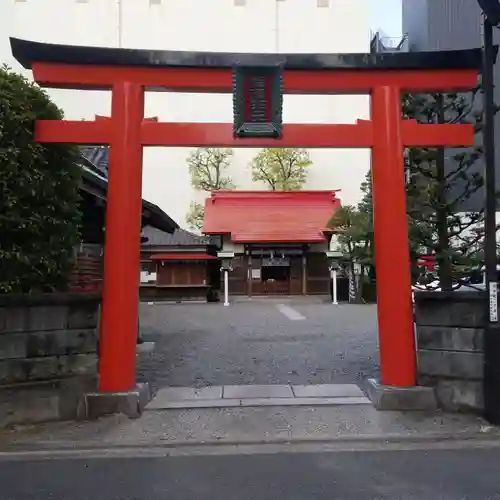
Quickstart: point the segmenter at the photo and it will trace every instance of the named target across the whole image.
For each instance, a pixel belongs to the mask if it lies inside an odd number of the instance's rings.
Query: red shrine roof
[[[203,233],[210,235],[230,235],[232,241],[238,243],[307,243],[322,242],[326,240],[325,233],[331,231],[326,227],[335,209],[340,207],[340,202],[335,195],[335,191],[290,191],[286,192],[266,191],[216,191],[206,200]]]

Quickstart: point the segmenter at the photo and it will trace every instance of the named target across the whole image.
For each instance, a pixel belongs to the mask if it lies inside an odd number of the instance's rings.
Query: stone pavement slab
[[[337,385],[300,386],[280,385],[223,386],[200,388],[202,389],[175,387],[160,389],[155,398],[148,406],[146,410],[161,410],[185,408],[227,408],[243,406],[247,407],[256,406],[303,406],[359,404],[371,404],[369,399],[365,396],[359,387],[353,384],[341,384]]]
[[[365,397],[350,397],[346,398],[339,397],[335,398],[253,398],[241,399],[185,400],[169,401],[146,408],[148,411],[153,410],[190,409],[211,408],[225,408],[248,407],[260,407],[273,406],[277,407],[302,406],[322,406],[371,404],[370,400]]]
[[[350,405],[357,405],[361,404],[366,405],[372,405],[369,399],[365,397],[335,397],[333,398],[323,397],[321,398],[268,398],[242,399],[240,406],[244,407],[275,406],[321,406]]]
[[[229,399],[267,398],[293,398],[294,395],[290,386],[288,385],[237,385],[233,386],[229,385],[228,386],[224,386],[223,397]]]
[[[344,398],[356,397],[361,398],[365,397],[363,392],[356,384],[319,384],[317,385],[293,385],[292,387],[295,397],[300,398],[335,398],[339,397]]]
[[[162,403],[158,403],[150,407],[146,408],[146,410],[160,410],[183,409],[217,408],[227,408],[240,407],[242,400],[240,399],[225,399],[222,398],[218,399],[211,399],[181,400],[176,400],[166,401]],[[272,400],[276,402],[276,399]],[[286,399],[282,400],[286,402]]]
[[[172,387],[160,389],[151,403],[149,404],[148,409],[157,409],[165,407],[166,404],[173,402],[182,401],[217,400],[222,398],[222,393],[223,389],[221,385],[217,387],[191,388],[189,387]]]

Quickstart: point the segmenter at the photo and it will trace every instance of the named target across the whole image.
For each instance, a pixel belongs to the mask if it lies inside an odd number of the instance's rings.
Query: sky
[[[376,30],[376,29],[381,28],[390,37],[400,37],[402,32],[401,23],[401,0],[370,0],[372,7],[372,29]]]

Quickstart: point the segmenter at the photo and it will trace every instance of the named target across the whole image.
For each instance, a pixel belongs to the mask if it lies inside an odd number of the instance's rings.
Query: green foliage
[[[62,290],[66,288],[74,265],[74,248],[79,242],[79,225],[81,218],[78,205],[79,167],[75,164],[79,153],[75,147],[62,144],[43,145],[33,141],[34,119],[62,119],[62,113],[50,100],[46,93],[20,75],[14,73],[4,66],[0,71],[0,293]]]
[[[232,189],[234,186],[231,179],[226,173],[230,165],[233,154],[232,149],[203,148],[199,148],[189,155],[187,160],[192,186],[197,190],[208,191],[226,189]]]
[[[338,230],[338,236],[337,240],[339,248],[347,262],[356,262],[361,264],[367,266],[372,264],[371,248],[372,237],[371,222],[369,215],[361,210],[357,207],[347,205],[336,210],[329,223],[329,226]]]
[[[336,236],[336,246],[335,250],[341,252],[344,267],[354,276],[355,264],[361,265],[361,279],[354,282],[356,297],[358,301],[362,298],[366,271],[373,267],[373,257],[372,253],[373,243],[373,236],[371,210],[364,211],[361,202],[357,207],[348,205],[336,210],[329,222],[329,226],[337,231]],[[371,194],[371,184],[369,191]]]
[[[234,152],[230,149],[204,148],[199,148],[191,153],[187,159],[191,183],[195,190],[208,192],[216,190],[229,189],[233,189],[234,185],[231,179],[227,174]],[[203,227],[204,215],[204,205],[193,201],[186,216],[186,221],[190,229],[201,231]]]
[[[407,206],[410,254],[413,263],[419,254],[433,254],[437,256],[440,284],[443,289],[449,288],[455,276],[465,269],[481,263],[484,237],[483,224],[483,209],[476,212],[458,212],[459,207],[470,199],[483,185],[482,177],[475,167],[483,155],[482,147],[477,146],[464,150],[439,150],[431,148],[421,148],[409,150],[406,156],[406,167],[409,178],[407,185]],[[475,102],[479,93],[479,87],[469,95],[448,94],[443,96],[437,95],[407,95],[402,98],[403,117],[416,119],[421,123],[468,123],[473,125],[476,133],[482,132],[482,117]],[[331,225],[343,228],[343,233],[339,239],[341,249],[348,261],[355,261],[373,268],[373,216],[370,172],[361,186],[363,197],[357,207],[343,207],[332,220]]]
[[[307,170],[312,164],[308,152],[302,149],[284,148],[269,148],[261,151],[257,154],[251,163],[252,177],[252,181],[261,181],[267,184],[268,190],[277,191],[283,191],[300,190],[306,182],[307,176]]]
[[[190,229],[200,231],[202,230],[204,221],[204,205],[196,202],[192,202],[189,210],[186,216],[186,221]]]
[[[233,189],[234,185],[231,179],[227,174],[233,155],[233,149],[199,148],[189,155],[187,160],[191,181],[191,185],[198,191],[204,191],[208,192],[220,189]],[[190,229],[200,231],[203,229],[203,221],[205,214],[205,206],[200,203],[192,202],[186,215],[186,221]]]
[[[329,223],[329,227],[339,230],[338,241],[339,249],[348,262],[357,262],[366,267],[373,266],[373,218],[372,197],[371,174],[369,171],[361,185],[363,196],[360,202],[357,206],[345,206],[335,211]]]
[[[476,164],[483,156],[482,146],[477,146],[464,150],[447,150],[427,148],[411,149],[407,155],[407,168],[409,175],[409,181],[407,185],[407,206],[409,222],[409,236],[414,252],[436,255],[438,264],[440,284],[443,289],[451,288],[453,273],[457,267],[472,266],[476,260],[478,248],[482,246],[484,238],[483,224],[484,218],[484,210],[464,212],[459,208],[483,187],[482,175],[477,171]],[[482,114],[477,102],[480,91],[479,87],[467,95],[450,94],[440,95],[408,95],[403,98],[403,113],[406,118],[413,118],[422,123],[465,123],[473,125],[476,133],[482,132]]]

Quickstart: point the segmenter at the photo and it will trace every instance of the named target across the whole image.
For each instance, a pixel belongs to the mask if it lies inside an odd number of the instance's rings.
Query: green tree
[[[234,185],[228,172],[234,152],[230,149],[204,148],[199,148],[194,151],[188,156],[187,160],[191,183],[195,190],[208,193],[215,190],[228,189],[233,189]],[[203,227],[204,213],[204,205],[193,201],[186,216],[186,222],[191,229],[200,231]]]
[[[362,197],[356,208],[360,215],[358,222],[362,224],[361,230],[367,243],[363,246],[365,254],[362,257],[362,261],[365,262],[366,266],[371,269],[374,265],[373,259],[374,259],[373,251],[374,245],[373,210],[372,182],[371,169],[366,174],[365,179],[361,184],[360,189],[362,193]]]
[[[63,144],[38,144],[33,139],[34,119],[58,120],[63,117],[62,111],[53,104],[46,93],[34,84],[3,66],[0,70],[0,271],[0,293],[24,293],[34,291],[53,291],[66,289],[74,266],[74,248],[79,242],[79,226],[81,219],[79,208],[79,194],[80,170],[77,165],[78,151],[75,147]]]
[[[201,231],[203,227],[204,221],[204,205],[196,202],[191,202],[190,208],[186,217],[186,221],[189,227],[194,230]]]
[[[370,214],[362,210],[358,204],[358,207],[347,205],[336,210],[329,222],[328,226],[337,231],[337,250],[342,253],[344,264],[353,277],[355,273],[355,264],[359,264],[361,279],[356,287],[356,297],[361,300],[363,289],[363,284],[366,273],[373,265],[373,256],[372,252],[373,240],[372,220]]]
[[[484,212],[482,208],[476,211],[463,211],[462,206],[474,196],[483,185],[483,179],[477,168],[477,163],[483,156],[482,146],[476,146],[466,150],[447,150],[431,148],[417,148],[409,150],[406,157],[409,181],[407,185],[407,206],[409,221],[409,232],[412,249],[416,252],[436,255],[440,285],[443,290],[452,289],[456,269],[473,264],[477,247],[482,244],[484,236],[483,228]],[[480,91],[479,87],[469,95],[448,94],[422,95],[408,95],[403,97],[403,113],[406,118],[413,118],[422,123],[468,123],[474,125],[476,134],[482,131],[482,116],[476,101]]]
[[[268,148],[259,152],[251,162],[252,180],[265,182],[270,191],[283,191],[300,190],[306,182],[307,176],[307,170],[312,164],[308,152],[302,149],[286,148]]]
[[[208,191],[234,188],[231,178],[227,174],[234,152],[230,149],[204,148],[199,148],[190,154],[187,160],[192,185],[196,190]]]

